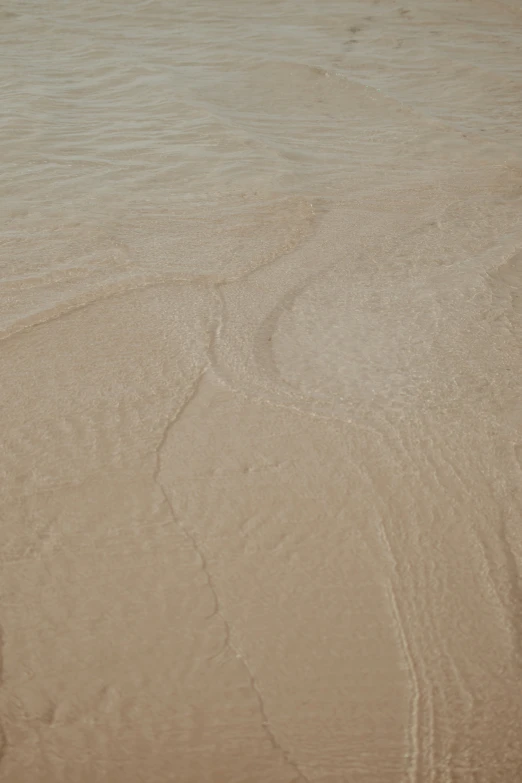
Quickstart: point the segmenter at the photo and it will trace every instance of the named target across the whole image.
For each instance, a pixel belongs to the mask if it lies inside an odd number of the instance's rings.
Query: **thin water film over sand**
[[[0,782],[23,783],[513,783],[522,780],[522,529],[522,6],[519,0],[381,0],[273,0],[182,3],[176,0],[19,1],[0,7],[0,297],[0,520],[2,664]]]

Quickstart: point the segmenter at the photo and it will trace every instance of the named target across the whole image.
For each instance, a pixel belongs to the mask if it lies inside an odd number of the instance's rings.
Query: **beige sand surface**
[[[312,2],[144,2],[39,3],[29,0],[0,10],[0,74],[7,109],[1,126],[0,337],[0,527],[2,660],[0,782],[11,783],[514,783],[522,779],[522,359],[522,9],[518,2]]]

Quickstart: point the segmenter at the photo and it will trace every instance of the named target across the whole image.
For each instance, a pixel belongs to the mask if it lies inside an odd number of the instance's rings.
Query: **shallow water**
[[[102,781],[400,783],[516,782],[522,777],[521,606],[522,419],[520,369],[522,329],[522,6],[518,0],[426,0],[413,4],[327,0],[239,2],[70,2],[23,0],[0,8],[0,201],[1,518],[3,666],[0,712],[4,736],[0,781]]]

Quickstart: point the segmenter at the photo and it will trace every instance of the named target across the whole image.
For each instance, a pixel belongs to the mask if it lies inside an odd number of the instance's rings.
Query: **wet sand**
[[[321,3],[262,2],[258,5],[91,2],[82,5],[29,2],[2,12],[0,71],[7,109],[1,129],[3,226],[0,235],[0,421],[2,648],[0,780],[12,783],[139,783],[515,783],[522,778],[522,595],[520,586],[522,495],[522,192],[521,95],[522,9],[517,2]]]

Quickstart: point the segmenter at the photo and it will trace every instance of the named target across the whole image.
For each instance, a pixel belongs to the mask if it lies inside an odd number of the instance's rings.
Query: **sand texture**
[[[4,105],[0,128],[0,571],[1,593],[0,782],[15,783],[515,783],[522,778],[522,7],[518,0],[427,0],[406,6],[395,2],[262,0],[258,3],[152,0],[69,2],[26,0],[0,8],[0,79]]]

